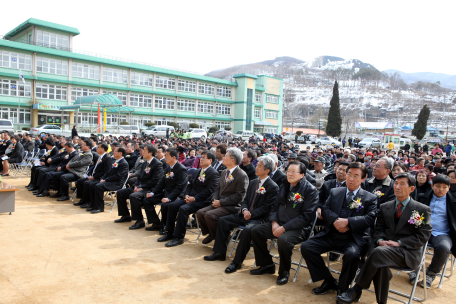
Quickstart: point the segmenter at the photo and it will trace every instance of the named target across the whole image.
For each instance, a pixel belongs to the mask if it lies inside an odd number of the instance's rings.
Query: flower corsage
[[[203,174],[198,177],[198,178],[200,182],[204,183],[205,181],[205,174]]]
[[[415,225],[416,228],[420,227],[423,223],[424,219],[424,213],[420,215],[418,211],[414,210],[409,220],[408,219],[408,223]]]
[[[118,163],[116,161],[112,166],[112,168],[117,168],[118,167]]]
[[[65,159],[69,159],[69,155],[67,155],[66,154]]]
[[[385,194],[380,191],[375,191],[372,193],[378,197],[376,198],[380,198],[385,195]]]
[[[361,209],[364,208],[364,207],[361,202],[361,198],[357,198],[356,200],[353,199],[351,203],[349,205],[349,209],[356,209],[356,213],[357,212]]]
[[[292,196],[293,204],[293,208],[295,208],[297,204],[301,203],[303,200],[301,194],[297,193],[293,193]]]
[[[149,174],[150,170],[150,167],[146,167],[145,172],[147,174]]]
[[[260,195],[267,193],[266,192],[265,188],[264,187],[260,187],[256,192]]]
[[[174,176],[174,172],[170,172],[168,173],[164,176],[168,179],[172,179]]]
[[[231,174],[227,179],[228,182],[231,183],[234,181],[234,178]]]

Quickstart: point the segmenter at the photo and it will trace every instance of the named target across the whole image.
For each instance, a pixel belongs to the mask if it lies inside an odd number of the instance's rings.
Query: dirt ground
[[[158,232],[128,231],[129,223],[115,224],[114,220],[118,218],[116,208],[111,214],[109,209],[100,214],[91,214],[80,208],[73,206],[71,201],[61,202],[48,198],[37,198],[24,188],[28,181],[28,177],[17,179],[8,176],[4,181],[21,188],[16,194],[16,211],[11,215],[4,213],[0,215],[0,303],[273,303],[289,302],[334,303],[336,294],[332,292],[322,296],[313,295],[310,290],[321,283],[308,284],[309,274],[307,269],[302,268],[295,283],[291,282],[283,286],[276,286],[277,275],[250,276],[249,272],[255,260],[249,255],[241,270],[233,274],[223,273],[231,260],[211,262],[204,261],[202,256],[211,254],[213,242],[208,247],[196,242],[196,234],[187,233],[184,245],[167,249],[163,243],[157,243]],[[436,280],[428,293],[428,303],[453,303],[456,296],[456,278],[445,279],[442,290],[438,289]],[[412,290],[407,276],[401,274],[393,278],[391,287],[406,292]],[[374,293],[364,291],[360,303],[375,303]],[[300,255],[297,249],[292,260],[299,261]],[[422,296],[422,288],[418,287],[417,295]]]

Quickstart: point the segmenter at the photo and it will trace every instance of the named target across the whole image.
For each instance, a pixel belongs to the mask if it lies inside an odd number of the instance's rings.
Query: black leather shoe
[[[160,231],[160,225],[154,224],[152,226],[144,228],[146,229],[144,230],[151,231]]]
[[[62,194],[61,194],[57,192],[57,193],[49,197],[52,198],[58,198],[62,196]]]
[[[45,190],[40,194],[43,194],[45,196],[50,196],[50,195],[49,191]]]
[[[337,291],[338,287],[338,281],[336,280],[334,280],[330,283],[329,283],[325,280],[320,287],[319,287],[312,289],[312,293],[316,295],[323,295],[330,291]]]
[[[43,191],[40,189],[38,190],[34,190],[32,193],[35,195],[37,195],[41,193]]]
[[[70,199],[69,196],[63,196],[58,199],[56,200],[59,201],[65,201]]]
[[[90,212],[95,209],[90,207],[86,209],[86,211]]]
[[[287,271],[285,272],[281,275],[278,276],[276,283],[278,285],[284,285],[288,283],[289,276],[289,272]]]
[[[93,209],[95,210],[91,210],[91,212],[92,214],[104,212],[104,210],[98,209]]]
[[[31,186],[30,182],[29,184],[24,187],[27,188],[31,187]]]
[[[135,224],[129,227],[130,230],[134,230],[138,229],[146,227],[145,226],[145,222],[143,221],[136,221]]]
[[[42,193],[40,193],[35,196],[37,197],[44,197],[46,196]]]
[[[30,187],[29,186],[28,191],[35,191],[39,190],[39,187],[32,187],[34,188]]]
[[[90,203],[86,203],[82,205],[81,204],[80,208],[84,208],[85,209],[90,208]]]
[[[129,222],[131,222],[132,221],[131,216],[123,216],[119,219],[113,221],[116,223]]]
[[[166,232],[163,236],[157,239],[158,242],[164,242],[168,241],[172,239],[172,234],[167,233]]]
[[[159,232],[159,235],[165,235],[166,233],[166,228],[161,228]]]
[[[237,270],[241,268],[242,265],[238,265],[233,262],[231,262],[229,266],[225,269],[225,273],[233,273],[237,271]]]
[[[177,238],[173,238],[171,241],[165,244],[166,247],[172,247],[177,246],[183,244],[184,240],[183,238],[181,239]]]
[[[209,261],[217,261],[215,260],[225,261],[226,259],[226,254],[223,254],[214,252],[214,253],[209,256],[204,256],[204,260]]]
[[[75,203],[72,204],[75,206],[80,206],[85,204],[84,201],[81,200]]]
[[[350,287],[347,291],[337,296],[337,301],[347,304],[355,302],[359,302],[360,298],[362,293],[358,294],[351,288]]]
[[[274,274],[275,272],[275,264],[270,264],[272,265],[264,266],[263,266],[259,268],[251,270],[250,273],[252,275],[257,275],[270,274]]]
[[[202,245],[203,243],[204,245],[208,244],[213,241],[213,238],[209,235],[202,241]]]

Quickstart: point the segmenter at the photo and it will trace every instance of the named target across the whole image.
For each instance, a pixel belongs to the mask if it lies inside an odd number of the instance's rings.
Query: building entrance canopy
[[[131,113],[136,111],[132,108],[124,106],[117,96],[110,94],[99,94],[97,95],[93,95],[81,97],[76,100],[73,105],[61,106],[60,105],[59,110],[64,111],[78,110],[82,107],[88,107],[92,111],[93,106],[102,108],[107,108],[107,112],[122,113]]]

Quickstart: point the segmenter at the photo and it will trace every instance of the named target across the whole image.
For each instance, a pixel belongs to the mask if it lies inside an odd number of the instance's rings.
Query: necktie
[[[227,169],[226,179],[227,177],[227,180],[230,174],[230,170]]]
[[[395,218],[398,219],[401,217],[402,213],[402,208],[403,204],[401,203],[399,203],[396,209]]]
[[[354,194],[353,192],[349,192],[347,198],[347,203],[350,204],[353,198]]]
[[[258,188],[259,190],[260,180],[258,180],[255,190],[255,193],[249,209],[249,211],[250,213],[253,209],[256,197],[258,193],[257,192]]]
[[[336,183],[336,188],[340,187],[341,185],[341,183],[337,182]]]

